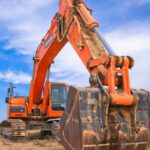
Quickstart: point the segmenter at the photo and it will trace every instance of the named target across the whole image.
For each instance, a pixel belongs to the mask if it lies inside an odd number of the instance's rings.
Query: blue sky
[[[6,106],[4,102],[6,94],[6,90],[10,82],[16,83],[17,91],[20,95],[28,95],[29,91],[29,84],[31,79],[33,66],[32,57],[34,56],[36,49],[49,27],[53,17],[58,10],[58,0],[27,0],[29,1],[21,0],[1,0],[0,3],[0,70],[0,120],[5,119],[6,117]],[[98,20],[100,27],[106,38],[118,55],[130,55],[134,57],[135,61],[135,66],[131,72],[131,84],[133,88],[144,88],[150,90],[150,80],[149,76],[150,70],[149,60],[150,46],[150,0],[100,0],[102,1],[94,0],[86,0],[89,7],[93,9],[93,16]],[[87,86],[89,75],[69,43],[68,43],[55,60],[55,64],[52,66],[51,73],[51,81],[64,81],[70,84],[81,86]]]

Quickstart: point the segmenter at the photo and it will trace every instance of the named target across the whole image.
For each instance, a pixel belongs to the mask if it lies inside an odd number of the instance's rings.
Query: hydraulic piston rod
[[[98,27],[94,27],[94,31],[95,31],[99,39],[102,43],[105,48],[110,55],[116,55],[114,51],[110,46],[106,40],[105,39],[103,35],[99,29]]]

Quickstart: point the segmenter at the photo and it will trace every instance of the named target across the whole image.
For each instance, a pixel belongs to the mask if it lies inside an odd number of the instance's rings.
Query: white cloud
[[[140,22],[133,22],[120,27],[116,29],[114,29],[105,34],[106,37],[109,42],[113,47],[118,54],[130,54],[130,53],[135,51],[136,52],[140,51],[142,53],[143,50],[150,50],[150,43],[149,45],[150,37],[150,31],[149,24],[150,22],[146,21],[142,23]]]
[[[149,57],[150,50],[148,51],[144,50],[141,52],[136,52],[138,53],[134,52],[130,54],[134,57],[135,63],[135,65],[132,70],[130,74],[131,84],[133,88],[144,89],[149,90],[150,92],[150,80],[149,76],[150,72]]]
[[[70,44],[67,44],[62,50],[57,57],[56,56],[55,62],[52,66],[51,72],[55,75],[54,76],[52,80],[59,81],[64,81],[70,84],[81,86],[88,86],[89,74],[87,70],[84,66],[83,64],[77,55],[75,51]]]
[[[131,5],[135,5],[139,6],[143,5],[148,4],[150,3],[150,0],[131,0],[133,1],[129,0],[127,0],[123,2],[125,3],[123,4]]]
[[[2,27],[1,28],[1,37],[5,37],[7,39],[8,43],[4,47],[4,49],[8,50],[9,49],[16,49],[18,53],[24,54],[27,55],[32,55],[35,53],[36,49],[42,38],[48,29],[50,25],[50,21],[54,15],[56,13],[51,9],[45,9],[45,7],[53,8],[57,3],[58,0],[31,0],[27,1],[21,0],[20,1],[16,0],[10,1],[9,1],[4,0],[0,1],[0,22]],[[3,34],[3,31],[7,31],[5,32]]]
[[[139,7],[140,10],[140,7],[147,5],[148,5],[150,4],[150,0],[125,0],[119,1],[121,0],[110,0],[108,4],[110,5],[108,6],[112,8],[108,10],[110,11],[105,11],[105,7],[104,9],[105,13],[104,12],[105,17],[109,17],[108,16],[113,14],[117,15],[121,15],[122,16],[126,15],[126,13],[130,13],[127,11],[132,10],[135,8]]]
[[[40,8],[47,5],[50,5],[56,1],[54,0],[31,0],[27,1],[23,0],[12,0],[8,1],[4,0],[1,0],[0,3],[0,19],[6,20],[15,19],[15,20],[19,18],[23,18],[29,15],[34,15],[32,14]]]
[[[31,80],[31,76],[28,74],[24,73],[20,71],[16,73],[15,73],[10,70],[4,72],[0,72],[0,80],[2,80],[6,82],[11,82],[16,84],[20,84],[18,83],[23,84],[28,84]]]

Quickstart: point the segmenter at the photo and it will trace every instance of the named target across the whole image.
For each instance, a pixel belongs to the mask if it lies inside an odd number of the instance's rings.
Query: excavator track
[[[134,106],[127,107],[123,106],[113,106],[109,105],[107,96],[97,88],[77,88],[71,87],[69,91],[65,111],[57,129],[57,139],[62,143],[66,150],[146,150],[148,146],[149,136],[149,125],[150,127],[149,120],[150,112],[149,108],[150,104],[150,99],[149,92],[142,90],[136,91],[138,90],[133,90],[138,96],[138,104]]]
[[[8,120],[6,120],[1,123],[2,132],[1,130],[1,132],[2,136],[6,137],[10,139],[23,138],[27,137],[26,136],[26,126],[25,122],[21,120],[14,119],[10,120],[12,119]]]
[[[51,131],[51,124],[53,123],[46,123],[46,121],[35,121],[29,120],[31,121],[25,121],[17,119],[8,119],[10,120],[6,120],[1,123],[1,135],[5,137],[13,140],[14,139],[35,139],[40,138],[38,139],[49,136],[52,134]]]

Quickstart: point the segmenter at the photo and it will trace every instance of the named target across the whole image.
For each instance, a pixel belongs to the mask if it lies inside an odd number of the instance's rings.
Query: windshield
[[[52,84],[52,109],[55,110],[64,110],[65,106],[65,103],[67,99],[67,90],[65,85],[57,84]]]

